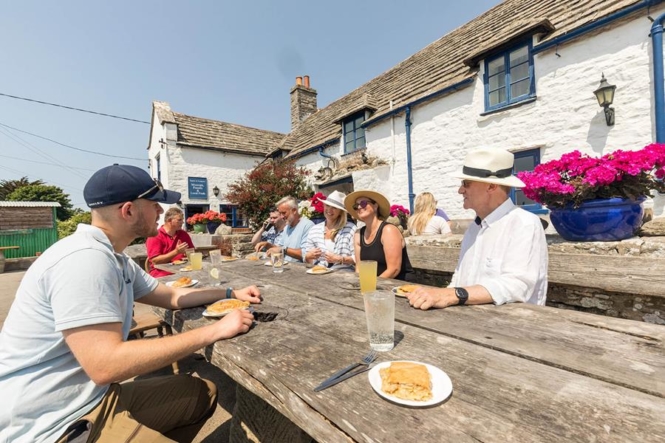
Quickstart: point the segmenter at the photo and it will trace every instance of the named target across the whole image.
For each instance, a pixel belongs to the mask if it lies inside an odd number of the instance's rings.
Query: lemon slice
[[[212,268],[210,272],[210,276],[215,279],[219,279],[220,278],[219,274],[219,270],[216,268]]]

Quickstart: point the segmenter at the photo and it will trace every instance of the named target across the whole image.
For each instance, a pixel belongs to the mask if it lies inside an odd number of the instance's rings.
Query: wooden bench
[[[0,273],[3,273],[5,269],[5,265],[6,259],[4,254],[4,250],[9,250],[18,249],[21,247],[17,246],[0,246]]]

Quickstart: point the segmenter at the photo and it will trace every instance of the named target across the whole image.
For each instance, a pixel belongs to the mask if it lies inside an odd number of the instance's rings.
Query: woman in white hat
[[[325,222],[312,226],[303,247],[303,252],[306,263],[316,263],[323,266],[336,268],[345,267],[355,267],[353,244],[353,240],[356,229],[356,225],[351,222],[347,221],[347,213],[344,206],[345,194],[338,191],[334,191],[323,201]]]
[[[360,190],[349,194],[345,200],[345,206],[347,210],[353,217],[362,221],[366,224],[356,233],[354,241],[354,249],[356,262],[360,260],[377,260],[377,276],[385,278],[393,278],[410,281],[414,275],[408,256],[404,239],[401,233],[395,226],[384,221],[390,214],[390,204],[386,197],[377,192],[368,190]]]

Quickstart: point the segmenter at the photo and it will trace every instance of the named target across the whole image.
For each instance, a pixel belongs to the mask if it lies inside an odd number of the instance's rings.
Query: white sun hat
[[[481,148],[468,153],[464,161],[462,170],[452,176],[452,177],[468,180],[495,184],[518,188],[525,187],[525,184],[518,178],[512,174],[514,163],[514,155],[510,152],[503,149],[495,148]]]
[[[347,195],[339,191],[334,191],[329,195],[325,199],[320,201],[324,204],[336,208],[346,212],[346,209],[344,205],[344,201]]]

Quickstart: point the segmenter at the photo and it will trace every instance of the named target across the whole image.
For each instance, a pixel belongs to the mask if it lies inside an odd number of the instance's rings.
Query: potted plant
[[[410,211],[406,208],[400,205],[392,205],[390,208],[390,216],[387,221],[395,225],[399,228],[402,233],[407,232],[407,224]]]
[[[207,228],[208,233],[213,234],[220,224],[227,220],[226,214],[210,210],[203,213],[195,214],[188,218],[187,219],[187,223],[193,227],[194,232],[205,233]]]
[[[298,205],[300,215],[308,218],[312,220],[315,224],[321,222],[325,220],[324,213],[323,215],[324,207],[322,201],[326,199],[326,196],[319,192],[314,194],[311,198],[301,201]]]
[[[538,165],[531,171],[524,171],[517,174],[526,186],[523,190],[525,196],[548,207],[553,226],[564,239],[574,241],[617,241],[634,236],[641,225],[643,212],[641,204],[652,190],[665,192],[665,144],[652,144],[636,151],[617,150],[599,157],[594,157],[575,151],[565,154],[559,159]]]

